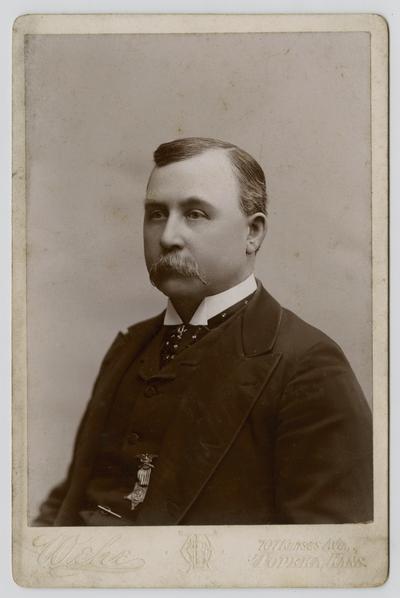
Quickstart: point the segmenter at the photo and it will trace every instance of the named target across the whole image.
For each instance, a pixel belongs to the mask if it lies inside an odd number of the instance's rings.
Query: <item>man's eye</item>
[[[148,218],[151,220],[159,220],[165,218],[165,214],[160,210],[153,210],[149,212],[148,213]]]
[[[197,220],[203,218],[207,218],[207,215],[201,210],[197,209],[193,209],[188,212],[187,211],[186,217],[191,220]]]

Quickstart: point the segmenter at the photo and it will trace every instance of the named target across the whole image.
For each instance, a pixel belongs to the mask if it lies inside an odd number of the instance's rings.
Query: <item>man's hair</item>
[[[161,144],[156,150],[153,155],[156,166],[161,167],[196,156],[210,149],[222,149],[226,151],[230,159],[235,174],[239,183],[240,193],[240,206],[244,214],[249,216],[257,212],[267,213],[267,200],[265,176],[261,167],[252,156],[235,145],[218,139],[197,137],[179,139]]]

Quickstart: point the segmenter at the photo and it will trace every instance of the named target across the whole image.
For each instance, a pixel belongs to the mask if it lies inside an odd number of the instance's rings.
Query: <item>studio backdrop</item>
[[[197,136],[218,138],[235,144],[252,154],[265,170],[269,200],[268,233],[257,260],[257,277],[278,301],[335,339],[347,355],[367,397],[371,403],[371,287],[370,74],[369,33],[339,33],[26,35],[27,233],[28,423],[29,489],[30,518],[34,517],[47,491],[64,477],[70,459],[74,436],[104,353],[119,330],[162,311],[166,299],[150,285],[143,257],[142,222],[146,183],[153,165],[152,154],[158,144],[181,137]]]

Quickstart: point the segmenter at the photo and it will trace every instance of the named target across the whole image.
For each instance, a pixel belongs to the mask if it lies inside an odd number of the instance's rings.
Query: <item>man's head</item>
[[[248,154],[234,145],[217,140],[202,138],[188,138],[173,141],[160,145],[154,154],[155,165],[148,182],[145,206],[144,243],[146,262],[152,282],[165,294],[173,299],[192,298],[199,301],[205,296],[218,293],[242,281],[253,271],[255,256],[264,238],[266,221],[266,190],[264,173],[258,163]]]

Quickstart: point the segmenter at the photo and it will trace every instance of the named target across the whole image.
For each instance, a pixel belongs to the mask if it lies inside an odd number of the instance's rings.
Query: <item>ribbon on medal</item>
[[[137,480],[133,489],[132,492],[125,496],[123,498],[131,501],[131,510],[134,510],[138,505],[144,501],[149,485],[151,473],[155,466],[152,462],[159,455],[144,453],[136,456],[142,464],[137,471]]]

